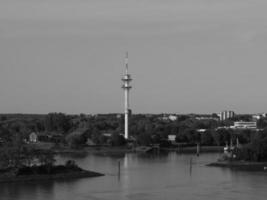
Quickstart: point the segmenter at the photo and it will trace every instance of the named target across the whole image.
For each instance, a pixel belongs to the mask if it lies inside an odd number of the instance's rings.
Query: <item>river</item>
[[[3,200],[164,200],[179,200],[191,200],[195,199],[204,200],[209,199],[216,200],[235,199],[250,200],[252,199],[257,200],[266,199],[267,193],[267,173],[236,171],[226,169],[211,167],[207,167],[206,164],[217,159],[218,154],[201,154],[199,158],[192,154],[179,154],[172,152],[164,155],[149,155],[128,154],[118,157],[99,156],[90,154],[85,156],[65,155],[56,157],[59,163],[64,162],[69,159],[74,159],[78,165],[84,168],[104,173],[106,176],[94,178],[87,178],[64,181],[51,181],[19,183],[4,183],[0,184],[0,199]],[[118,176],[118,160],[121,164],[121,171],[120,176]],[[190,168],[190,161],[192,158],[192,165]]]

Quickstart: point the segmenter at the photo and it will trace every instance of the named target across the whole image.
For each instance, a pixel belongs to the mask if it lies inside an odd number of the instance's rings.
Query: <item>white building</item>
[[[206,129],[196,129],[196,132],[201,133],[199,134],[204,133],[208,130]]]
[[[103,133],[102,135],[109,138],[112,136],[112,133]]]
[[[255,120],[258,120],[262,118],[265,118],[266,117],[266,113],[262,113],[260,114],[256,114],[251,117]]]
[[[218,114],[218,115],[221,121],[225,121],[224,120],[233,118],[235,115],[234,111],[223,111],[219,113]]]
[[[231,128],[236,129],[257,129],[257,122],[252,122],[241,121],[237,122],[234,122],[234,124],[235,125],[231,126]]]
[[[176,136],[177,135],[168,135],[168,140],[172,142],[175,142]]]
[[[172,121],[176,121],[178,118],[178,116],[176,115],[168,115],[164,114],[161,118],[160,116],[159,119],[165,121],[170,121],[168,120]]]
[[[207,116],[199,116],[201,117],[197,117],[194,119],[201,120],[213,120],[218,121],[218,118],[217,117]]]
[[[29,136],[29,142],[34,143],[36,143],[38,139],[38,137],[36,133],[34,132],[32,132]]]
[[[175,115],[169,115],[169,120],[174,121],[175,121],[179,118]]]

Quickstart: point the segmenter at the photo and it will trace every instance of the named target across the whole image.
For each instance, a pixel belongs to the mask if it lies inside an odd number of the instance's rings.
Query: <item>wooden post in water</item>
[[[199,156],[200,152],[200,143],[197,143],[197,156]]]
[[[190,177],[192,173],[192,158],[190,158]]]
[[[118,162],[118,176],[120,179],[120,159]]]

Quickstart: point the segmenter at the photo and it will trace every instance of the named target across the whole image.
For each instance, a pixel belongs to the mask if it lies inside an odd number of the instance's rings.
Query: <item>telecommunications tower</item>
[[[125,127],[124,135],[125,139],[128,139],[129,137],[129,116],[131,113],[131,111],[129,107],[129,92],[132,87],[131,88],[130,83],[132,80],[130,74],[128,72],[128,52],[126,53],[125,62],[125,73],[122,79],[123,83],[123,85],[122,87],[124,91],[124,102],[125,106],[124,108],[125,120],[125,124],[124,129]]]

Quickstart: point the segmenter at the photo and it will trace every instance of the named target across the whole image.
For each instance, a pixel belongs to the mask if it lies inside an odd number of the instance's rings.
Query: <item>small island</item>
[[[99,173],[82,169],[76,165],[73,161],[67,161],[65,165],[61,165],[49,166],[45,165],[35,166],[28,167],[30,166],[25,166],[21,167],[18,169],[11,168],[3,170],[0,170],[0,182],[4,182],[33,181],[47,180],[70,179],[78,178],[93,177],[103,176],[104,174]]]
[[[77,178],[94,177],[103,176],[104,174],[87,170],[81,168],[72,160],[68,160],[65,164],[55,165],[54,152],[47,150],[39,150],[33,149],[23,145],[13,146],[8,146],[2,151],[0,153],[1,160],[0,161],[1,166],[0,171],[0,183],[3,182],[40,181],[45,180],[72,179]]]
[[[241,145],[237,143],[235,146],[231,146],[225,149],[225,151],[221,158],[218,159],[218,161],[208,164],[208,166],[221,167],[228,168],[236,170],[255,171],[258,171],[267,172],[267,129],[258,132],[253,135],[250,142],[246,144]]]

